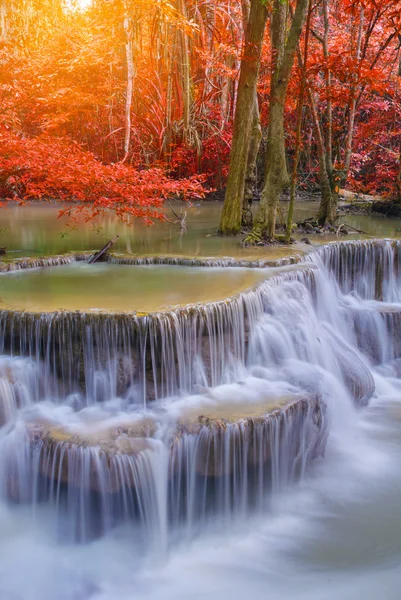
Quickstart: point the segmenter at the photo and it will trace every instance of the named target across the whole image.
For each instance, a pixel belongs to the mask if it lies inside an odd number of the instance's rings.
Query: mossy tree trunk
[[[252,122],[246,175],[245,180],[243,203],[242,208],[242,226],[245,228],[251,228],[253,224],[253,216],[251,208],[257,182],[257,162],[262,136],[262,130],[260,120],[260,114],[257,94],[255,89],[253,118]]]
[[[284,110],[288,86],[298,44],[306,17],[309,0],[298,0],[292,20],[288,36],[286,36],[288,9],[288,1],[274,0],[272,19],[272,55],[274,60],[271,84],[269,131],[268,148],[266,156],[266,169],[265,180],[261,198],[260,208],[256,217],[251,239],[265,234],[272,239],[275,234],[277,208],[281,192],[290,182],[287,169],[285,147]]]
[[[267,17],[267,8],[261,0],[251,0],[245,33],[244,50],[241,65],[234,122],[234,129],[230,162],[230,167],[225,198],[220,224],[220,233],[227,235],[235,235],[241,231],[242,213],[244,204],[245,188],[250,163],[256,163],[256,157],[253,161],[251,154],[255,154],[254,137],[253,132],[259,128],[255,126],[256,117],[259,123],[259,110],[256,114],[257,98],[256,93],[262,45]]]
[[[269,141],[269,159],[268,170],[262,193],[260,207],[255,219],[254,229],[258,236],[265,232],[268,237],[274,237],[275,232],[277,207],[280,195],[283,190],[290,182],[287,169],[284,141],[284,101],[280,98],[272,98],[270,110]]]
[[[308,88],[309,102],[311,110],[313,126],[314,126],[319,164],[319,174],[321,197],[317,218],[319,225],[324,225],[326,221],[332,222],[335,221],[337,204],[335,197],[333,194],[331,174],[332,168],[329,155],[326,150],[324,137],[313,92],[311,88]]]

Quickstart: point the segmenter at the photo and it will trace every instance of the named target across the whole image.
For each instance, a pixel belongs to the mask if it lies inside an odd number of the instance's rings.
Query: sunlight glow
[[[88,8],[91,5],[92,1],[93,0],[70,0],[69,3],[73,9],[74,8],[80,10],[84,10]]]

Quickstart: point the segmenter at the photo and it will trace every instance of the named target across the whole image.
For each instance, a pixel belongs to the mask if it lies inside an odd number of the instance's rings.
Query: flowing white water
[[[128,473],[120,453],[115,458],[122,481],[136,473],[142,482],[134,520],[126,493],[112,497],[117,506],[101,505],[112,498],[103,490],[104,456],[93,446],[75,448],[61,443],[57,452],[74,452],[68,466],[66,494],[62,463],[53,450],[45,449],[28,441],[24,422],[45,419],[75,434],[132,421],[132,397],[129,392],[117,401],[106,393],[87,402],[81,391],[65,396],[63,371],[58,370],[61,386],[54,385],[55,353],[40,351],[34,337],[25,336],[21,349],[28,358],[1,358],[0,385],[7,410],[0,445],[0,478],[3,501],[0,507],[0,598],[6,600],[84,600],[212,598],[224,597],[342,599],[399,598],[401,551],[399,495],[401,488],[401,369],[396,359],[401,356],[398,334],[400,280],[398,270],[398,247],[383,241],[376,256],[374,243],[365,248],[373,268],[361,261],[359,246],[333,246],[310,259],[315,268],[281,274],[227,307],[216,305],[208,311],[179,312],[150,344],[153,370],[163,357],[165,378],[171,370],[171,397],[157,401],[158,414],[162,411],[162,426]],[[233,413],[281,396],[321,395],[327,404],[330,432],[326,454],[307,469],[308,442],[308,410],[304,421],[283,419],[260,446],[269,447],[274,461],[268,468],[250,469],[242,437],[238,452],[224,454],[224,444],[235,443],[234,429],[227,427],[219,460],[200,464],[206,469],[227,463],[230,455],[230,476],[217,478],[211,497],[209,477],[195,477],[200,436],[185,436],[179,446],[177,475],[169,477],[166,430],[188,407],[219,408],[229,401]],[[46,451],[52,476],[44,494],[39,473]],[[110,373],[108,364],[95,369],[107,381]],[[110,522],[94,523],[95,535],[88,538],[88,523],[101,519]],[[88,494],[88,480],[95,476],[96,486],[96,494]],[[298,437],[296,452],[284,453]],[[375,395],[366,409],[357,410],[368,402],[375,388]],[[96,350],[90,339],[84,351]],[[46,327],[47,348],[53,342]],[[106,332],[114,345],[110,323]],[[14,317],[19,339],[22,331]],[[208,332],[205,345],[200,332]]]

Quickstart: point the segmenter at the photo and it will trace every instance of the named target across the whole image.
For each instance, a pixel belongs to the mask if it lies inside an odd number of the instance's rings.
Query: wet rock
[[[136,486],[134,462],[143,452],[153,450],[152,440],[157,430],[157,423],[151,419],[141,419],[129,424],[126,423],[113,428],[94,430],[79,434],[70,432],[68,429],[45,422],[35,422],[27,425],[27,429],[32,451],[38,458],[38,467],[40,475],[48,479],[50,486],[66,485],[75,488],[81,488],[103,493],[112,493]]]
[[[376,364],[382,364],[401,357],[401,309],[396,305],[387,305],[379,302],[372,304],[364,310],[359,309],[353,312],[353,318],[354,326],[358,347]]]
[[[303,465],[324,452],[327,434],[326,406],[319,396],[290,396],[261,404],[237,405],[227,403],[213,408],[209,406],[185,412],[178,419],[164,418],[143,418],[107,429],[94,427],[87,431],[73,432],[64,427],[41,421],[28,423],[27,432],[33,461],[37,466],[39,475],[47,480],[48,492],[62,485],[72,489],[80,489],[105,494],[128,493],[128,490],[138,490],[149,484],[152,473],[151,463],[166,453],[166,476],[174,478],[178,470],[181,475],[211,477],[234,476],[237,469],[270,468],[272,462],[285,465],[285,469],[294,469],[297,462]]]
[[[23,359],[11,359],[4,357],[0,357],[0,427],[13,420],[16,416],[18,410],[33,401],[32,394],[32,389],[41,389],[41,381],[38,372],[39,370],[31,361]]]
[[[369,369],[359,358],[356,354],[350,355],[347,352],[347,355],[341,355],[338,359],[344,382],[357,406],[366,406],[373,395],[375,391],[375,385],[373,377]]]
[[[341,339],[333,335],[331,336],[331,344],[336,357],[337,364],[340,372],[340,375],[346,387],[350,393],[356,405],[361,407],[366,406],[373,395],[375,391],[375,385],[373,377],[369,369],[355,351],[351,348],[343,343]]]
[[[188,447],[196,441],[196,449],[192,466],[200,476],[211,477],[234,476],[239,465],[246,465],[249,469],[266,467],[272,461],[285,460],[287,464],[294,464],[299,460],[306,463],[316,456],[324,453],[327,433],[326,406],[319,395],[294,398],[283,397],[272,403],[236,407],[227,405],[211,410],[206,410],[202,415],[195,418],[190,414],[179,421],[177,433],[172,446],[173,464],[182,466],[182,462],[188,454]]]

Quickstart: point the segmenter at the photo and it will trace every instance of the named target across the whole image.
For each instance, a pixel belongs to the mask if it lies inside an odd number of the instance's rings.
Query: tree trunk
[[[330,69],[326,68],[326,84],[327,106],[326,110],[327,122],[326,147],[326,164],[330,180],[332,179],[333,165],[333,118],[332,101],[331,97],[332,93],[331,89],[332,85],[332,77]],[[330,57],[329,45],[330,27],[330,23],[329,0],[323,0],[323,16],[324,26],[323,51],[326,62],[328,62]]]
[[[317,217],[319,223],[322,227],[328,220],[332,224],[336,217],[338,197],[340,185],[338,175],[333,166],[333,118],[331,94],[332,80],[330,69],[327,68],[325,76],[326,78],[326,88],[327,100],[326,115],[327,119],[326,136],[324,136],[318,116],[317,110],[313,96],[310,92],[311,105],[314,127],[316,132],[319,163],[319,172],[321,191],[321,200]],[[324,34],[322,39],[323,53],[326,61],[328,62],[330,57],[329,45],[330,29],[330,21],[329,0],[323,0],[323,16]]]
[[[286,161],[284,138],[284,102],[281,96],[272,99],[270,110],[269,139],[269,159],[268,171],[263,188],[260,207],[255,220],[255,228],[258,233],[266,232],[268,237],[274,237],[275,232],[277,207],[280,195],[283,190],[289,183]]]
[[[260,122],[259,104],[257,94],[255,89],[253,117],[250,136],[250,140],[248,157],[246,174],[242,210],[242,226],[245,228],[251,228],[253,225],[253,216],[251,208],[257,182],[257,162],[262,136],[262,130]]]
[[[397,201],[400,202],[401,202],[401,143],[400,141],[399,154],[399,166],[398,170],[396,183],[397,187]]]
[[[184,30],[180,30],[178,33],[180,42],[179,47],[179,61],[182,81],[183,101],[183,136],[185,143],[190,144],[190,124],[192,104],[191,83],[191,71],[189,51],[188,36]],[[177,9],[184,19],[187,20],[186,8],[184,0],[177,0]]]
[[[285,103],[289,81],[297,47],[306,17],[309,0],[298,0],[287,39],[285,44],[285,34],[287,10],[283,11],[283,1],[275,0],[273,9],[272,22],[272,33],[273,55],[276,55],[276,64],[273,70],[270,109],[269,134],[268,150],[266,160],[266,173],[259,211],[255,220],[254,233],[258,236],[265,232],[269,238],[273,238],[275,234],[277,208],[281,192],[289,183],[289,179],[286,162],[285,145],[284,115]],[[289,5],[285,2],[285,8]]]
[[[324,136],[321,127],[315,100],[311,88],[308,88],[308,92],[312,116],[313,125],[315,130],[319,164],[319,173],[321,192],[321,200],[317,217],[319,224],[323,226],[326,221],[333,222],[336,215],[336,203],[333,202],[332,189],[327,162],[327,158],[326,149],[324,143]]]
[[[0,38],[5,39],[7,38],[7,4],[6,0],[0,0]]]
[[[127,80],[126,93],[125,116],[125,125],[124,148],[125,157],[127,157],[130,148],[131,126],[131,111],[133,91],[134,73],[133,48],[133,40],[132,23],[127,11],[124,20],[124,28],[126,36],[126,45],[125,43],[127,66]]]
[[[333,223],[336,217],[339,192],[340,188],[344,187],[348,178],[351,163],[356,111],[358,102],[357,91],[357,80],[351,87],[350,93],[351,99],[349,108],[348,125],[348,130],[346,140],[344,168],[340,170],[333,167],[331,141],[327,148],[325,173],[322,172],[322,166],[320,161],[321,202],[318,214],[318,221],[321,226],[326,222]],[[361,4],[356,50],[356,59],[358,63],[361,58],[361,53],[364,17],[364,8]],[[328,33],[328,9],[327,0],[324,5],[325,9],[325,33],[324,52],[327,59],[328,55],[328,47],[327,43]],[[327,189],[326,175],[329,180],[330,186],[330,195]],[[331,112],[329,115],[331,119]]]
[[[357,81],[356,81],[351,87],[350,96],[351,94],[351,99],[349,111],[348,132],[346,141],[345,156],[343,180],[340,183],[343,188],[347,180],[350,168],[352,155],[352,149],[355,125],[355,121],[357,105]],[[361,57],[361,52],[364,18],[364,7],[362,3],[360,10],[360,18],[357,41],[356,54],[356,60],[359,65]]]
[[[222,84],[221,91],[221,131],[223,131],[226,125],[230,118],[231,112],[232,100],[233,80],[231,76],[226,76]],[[225,60],[225,64],[228,69],[232,70],[235,66],[235,56],[231,54],[228,54]]]
[[[310,29],[312,12],[312,5],[309,4],[305,38],[303,63],[301,66],[302,70],[301,83],[298,101],[296,139],[291,181],[289,209],[288,210],[286,232],[286,243],[289,244],[291,240],[292,224],[293,215],[296,197],[296,187],[302,137],[302,121],[307,72],[307,64],[309,44]],[[302,50],[298,49],[299,54],[300,56]]]
[[[174,64],[174,57],[175,57],[177,41],[175,32],[171,37],[171,26],[167,24],[166,48],[169,48],[170,51],[166,53],[167,86],[166,93],[166,100],[165,123],[162,147],[163,151],[163,157],[167,164],[170,165],[171,157],[172,136],[173,94]]]
[[[250,137],[249,150],[247,162],[247,170],[245,180],[244,193],[242,205],[242,217],[241,224],[244,229],[251,229],[253,225],[253,215],[251,207],[257,180],[256,166],[262,137],[262,130],[260,120],[260,115],[257,89],[256,85],[254,96],[254,110],[251,128]],[[242,13],[243,19],[243,28],[245,33],[248,24],[250,11],[250,0],[241,0]]]
[[[220,225],[220,233],[227,235],[234,235],[239,233],[241,229],[242,211],[246,180],[248,169],[248,162],[250,155],[251,131],[255,115],[255,100],[262,45],[267,15],[267,10],[260,0],[252,0],[250,8],[249,17],[245,37],[245,44],[241,67],[238,89],[234,123],[234,130],[231,153],[230,166],[225,198]]]

